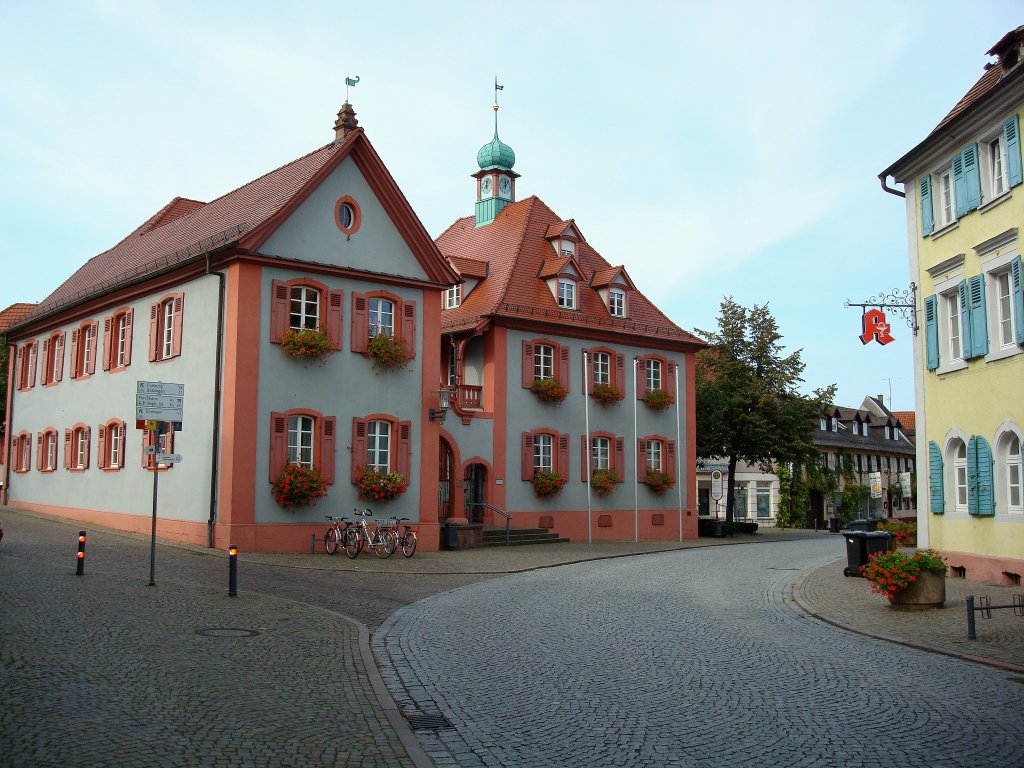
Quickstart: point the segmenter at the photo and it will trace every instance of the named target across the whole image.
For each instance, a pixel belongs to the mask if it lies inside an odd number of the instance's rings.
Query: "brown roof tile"
[[[554,256],[547,238],[553,229],[564,222],[537,197],[533,196],[504,207],[492,223],[477,228],[473,216],[457,220],[436,240],[441,252],[456,258],[486,259],[490,265],[489,275],[466,298],[460,307],[442,313],[442,329],[457,330],[474,327],[482,318],[494,316],[510,319],[551,322],[567,326],[598,328],[605,332],[620,332],[684,344],[704,346],[703,341],[674,324],[639,291],[632,292],[629,301],[629,318],[612,318],[597,292],[588,288],[579,292],[579,310],[560,310],[544,279],[538,277],[545,262],[562,261]],[[586,282],[595,272],[609,269],[610,265],[588,243],[578,243],[576,259]]]
[[[38,305],[31,303],[15,303],[0,312],[0,333],[4,332],[9,328],[18,323],[28,315],[28,313]]]

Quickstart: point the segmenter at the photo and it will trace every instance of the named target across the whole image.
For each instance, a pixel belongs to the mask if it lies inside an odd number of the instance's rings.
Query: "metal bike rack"
[[[968,595],[966,599],[968,634],[968,639],[976,640],[975,612],[979,612],[984,619],[991,619],[991,610],[1012,608],[1016,616],[1024,617],[1024,594],[1014,594],[1012,604],[992,606],[990,597],[981,595],[978,599],[979,604],[976,608],[974,595]]]

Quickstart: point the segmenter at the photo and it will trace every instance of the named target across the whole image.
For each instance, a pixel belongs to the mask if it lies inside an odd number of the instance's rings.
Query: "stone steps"
[[[555,543],[568,542],[569,538],[563,538],[545,528],[510,528],[509,533],[509,545],[551,544]],[[501,527],[488,527],[483,530],[483,546],[505,546],[505,529]]]

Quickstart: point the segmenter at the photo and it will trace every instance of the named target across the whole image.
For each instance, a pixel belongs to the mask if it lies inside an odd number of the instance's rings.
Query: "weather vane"
[[[360,79],[359,75],[353,78],[346,76],[345,80],[346,88],[346,94],[345,103],[349,103],[349,87],[353,87],[357,85]]]
[[[498,98],[498,91],[503,90],[504,86],[498,84],[497,78],[495,75],[494,86],[494,90],[495,92],[493,108],[496,113],[499,109]]]

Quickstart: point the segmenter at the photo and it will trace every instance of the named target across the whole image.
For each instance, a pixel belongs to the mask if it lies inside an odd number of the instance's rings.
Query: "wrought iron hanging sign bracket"
[[[919,328],[916,305],[917,295],[917,285],[911,281],[909,288],[877,293],[869,297],[866,302],[852,302],[846,299],[844,307],[862,307],[862,332],[859,338],[864,345],[874,340],[883,345],[895,340],[890,331],[891,327],[886,318],[885,309],[891,309],[904,318],[910,328],[914,336],[918,335]]]

